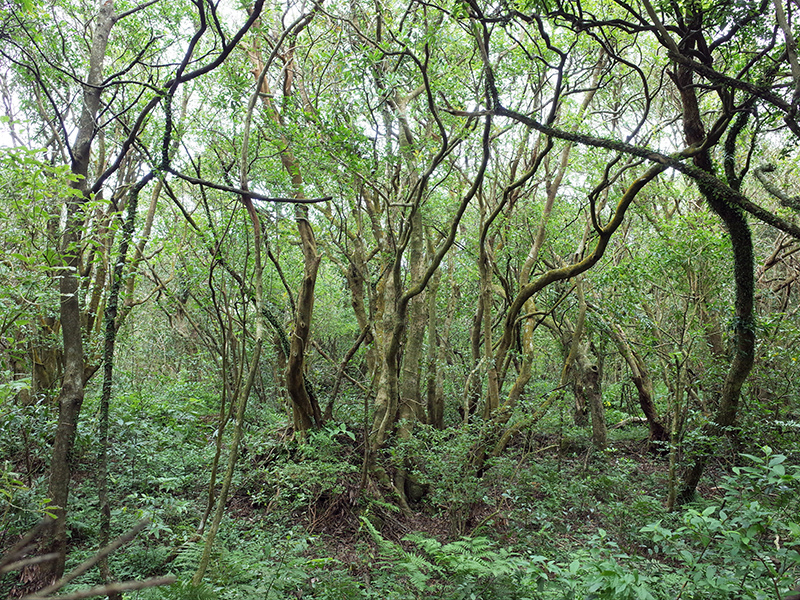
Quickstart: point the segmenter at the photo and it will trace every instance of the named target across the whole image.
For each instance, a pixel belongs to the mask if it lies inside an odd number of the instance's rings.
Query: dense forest
[[[209,599],[736,599],[781,600],[800,582],[800,195],[800,4],[795,0],[246,0],[0,0],[0,594],[10,598]]]

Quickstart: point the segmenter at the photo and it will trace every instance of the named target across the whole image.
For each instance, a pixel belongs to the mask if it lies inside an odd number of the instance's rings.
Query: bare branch
[[[115,16],[115,21],[119,21],[156,3],[161,0],[151,0],[149,1],[130,9],[119,14]]]
[[[211,182],[186,175],[172,168],[166,168],[167,172],[191,184],[204,186],[223,191],[240,195],[247,195],[254,199],[269,202],[279,202],[297,204],[315,204],[332,200],[332,196],[328,196],[317,198],[304,198],[300,199],[296,198],[267,196],[251,191]]]
[[[0,568],[0,574],[2,574],[19,570],[25,567],[48,562],[58,558],[58,553],[50,553],[25,559],[9,564]]]
[[[754,169],[754,174],[766,191],[779,200],[782,206],[790,208],[796,211],[800,211],[800,196],[790,196],[786,193],[770,182],[765,173],[775,171],[775,166],[771,164],[767,164]]]
[[[102,559],[112,553],[119,548],[133,540],[136,535],[150,523],[148,520],[143,520],[126,533],[119,537],[113,542],[79,565],[53,584],[37,592],[37,596],[45,596],[62,588],[68,583],[84,573]]]
[[[130,581],[105,585],[79,590],[70,594],[55,596],[46,596],[38,594],[25,596],[20,600],[51,600],[56,597],[59,600],[77,600],[100,596],[107,596],[124,592],[133,591],[171,584],[177,579],[173,576],[166,576],[151,578],[139,581]]]

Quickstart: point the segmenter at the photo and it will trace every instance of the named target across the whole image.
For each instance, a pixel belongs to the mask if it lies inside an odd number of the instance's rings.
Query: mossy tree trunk
[[[649,440],[650,444],[670,441],[670,434],[662,423],[655,405],[654,396],[654,387],[650,371],[642,357],[628,341],[623,329],[616,323],[609,323],[608,331],[617,347],[619,352],[625,360],[631,372],[631,379],[636,388],[640,407],[647,420],[649,431]]]
[[[729,432],[736,420],[741,390],[753,366],[755,343],[754,288],[754,264],[752,235],[746,219],[741,209],[731,204],[718,188],[699,182],[699,189],[712,211],[721,218],[731,239],[733,254],[733,278],[735,287],[734,349],[732,359],[718,399],[717,407],[713,420],[704,427],[702,433],[709,441],[694,459],[686,471],[676,500],[679,505],[692,500],[708,459],[713,452],[713,438]],[[702,118],[697,95],[697,87],[692,69],[682,63],[677,69],[673,79],[680,93],[683,111],[683,126],[686,142],[690,145],[707,145],[692,158],[695,165],[711,175],[716,171],[708,147],[707,132]],[[703,33],[703,12],[699,4],[686,5],[686,15],[679,15],[686,24],[680,50],[684,53],[698,53],[703,61],[710,64],[711,58]],[[734,127],[727,137],[732,143],[726,145],[726,150],[733,160],[737,132]],[[738,190],[740,181],[730,181],[730,175],[728,184]],[[746,122],[739,118],[740,131]],[[731,118],[723,113],[722,120]]]
[[[309,217],[308,207],[302,201],[306,199],[301,166],[295,155],[289,138],[285,133],[284,117],[273,100],[273,94],[266,76],[277,50],[266,60],[262,55],[260,44],[256,38],[249,52],[261,102],[267,114],[277,127],[279,154],[282,166],[290,178],[293,189],[293,198],[299,201],[295,206],[295,217],[303,258],[303,277],[295,304],[294,327],[291,335],[285,375],[287,391],[292,403],[294,430],[301,434],[313,427],[321,427],[323,418],[319,403],[311,388],[305,373],[306,352],[310,339],[315,297],[315,287],[321,258]],[[298,35],[313,18],[313,13],[299,17],[279,38],[287,40],[281,56],[284,63],[282,88],[283,100],[287,103],[294,98],[294,81],[296,65],[294,61],[295,43]]]

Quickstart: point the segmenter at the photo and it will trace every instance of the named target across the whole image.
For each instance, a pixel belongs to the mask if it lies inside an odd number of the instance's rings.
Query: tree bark
[[[588,407],[588,412],[591,417],[592,433],[592,440],[596,448],[601,450],[607,447],[607,430],[601,388],[601,369],[598,361],[591,351],[591,345],[584,341],[580,341],[573,368],[574,374],[573,387],[576,399],[580,399],[580,404]]]
[[[492,328],[493,301],[492,278],[491,236],[488,235],[490,226],[499,213],[499,209],[493,212],[491,216],[485,217],[485,208],[482,207],[481,215],[482,219],[479,250],[480,304],[479,312],[481,320],[479,329],[482,333],[482,357],[487,366],[487,389],[483,412],[483,419],[490,419],[499,406],[499,373],[502,369],[502,361],[492,361],[492,355],[493,343]]]
[[[59,281],[60,303],[60,315],[63,343],[64,373],[58,400],[59,412],[55,435],[48,492],[56,517],[52,525],[46,552],[55,552],[58,558],[41,569],[46,584],[51,584],[63,575],[66,558],[66,520],[70,481],[74,463],[73,451],[78,419],[84,397],[85,375],[82,322],[79,295],[80,240],[83,226],[82,208],[88,199],[87,184],[91,147],[96,131],[95,117],[99,108],[102,89],[103,65],[110,32],[115,22],[113,0],[105,0],[101,5],[95,24],[90,57],[89,73],[84,87],[83,102],[76,141],[72,149],[71,172],[78,177],[72,186],[81,194],[68,201],[66,224],[61,243],[62,269]]]
[[[450,344],[450,332],[460,294],[458,283],[455,276],[455,262],[450,258],[448,266],[448,275],[450,286],[450,294],[448,300],[445,319],[440,328],[437,307],[437,293],[440,285],[436,276],[429,289],[428,301],[429,307],[428,320],[428,376],[426,385],[427,399],[428,424],[437,429],[444,429],[444,371],[443,367],[447,359],[446,355]],[[433,245],[429,237],[429,254],[433,254]]]
[[[592,439],[595,447],[601,450],[606,448],[607,442],[607,431],[604,408],[602,400],[601,383],[602,372],[600,360],[593,351],[591,342],[586,338],[587,334],[585,324],[587,305],[584,294],[582,276],[577,276],[576,289],[579,302],[578,307],[579,313],[576,322],[575,332],[572,337],[572,345],[578,346],[570,349],[570,353],[574,353],[575,359],[572,365],[573,373],[573,388],[576,400],[576,406],[581,405],[588,407],[592,426]]]
[[[314,304],[317,275],[321,257],[317,249],[316,240],[308,216],[308,206],[298,203],[295,207],[295,218],[303,255],[303,279],[298,294],[286,370],[286,381],[287,391],[292,403],[294,428],[299,434],[322,424],[322,412],[305,374],[305,353],[310,335]],[[304,182],[300,165],[293,152],[290,141],[282,132],[283,118],[272,100],[272,94],[265,77],[271,63],[263,61],[257,42],[249,52],[261,101],[269,116],[279,129],[280,160],[284,169],[291,179],[295,199],[305,199]],[[294,46],[290,44],[284,55],[285,61],[283,91],[284,98],[289,99],[293,93]],[[294,35],[308,23],[309,15],[306,20],[296,21],[297,29],[287,33]]]
[[[400,385],[399,420],[425,421],[425,412],[421,399],[421,391],[420,380],[426,324],[426,307],[423,294],[409,301],[408,318],[403,355]],[[412,228],[408,250],[408,265],[411,281],[419,281],[424,273],[425,267],[425,256],[423,250],[423,233],[421,213],[416,211],[411,224]]]
[[[639,403],[649,426],[649,442],[667,442],[670,438],[669,433],[661,422],[654,401],[654,388],[652,378],[646,364],[642,358],[629,343],[622,328],[616,322],[608,325],[608,330],[618,349],[631,370],[631,379],[637,389]]]
[[[297,205],[295,217],[302,244],[304,260],[304,275],[296,305],[295,325],[291,340],[286,372],[287,389],[293,405],[294,425],[296,431],[303,432],[313,427],[319,427],[322,423],[322,414],[317,400],[307,383],[305,375],[305,351],[309,337],[314,305],[314,294],[320,258],[311,226],[308,217],[308,207]]]
[[[409,301],[405,340],[399,386],[399,402],[397,418],[399,424],[397,438],[405,441],[411,439],[413,429],[416,422],[425,422],[425,411],[421,399],[421,388],[420,383],[423,354],[423,346],[426,328],[426,305],[422,293]],[[420,281],[424,272],[423,232],[421,213],[416,210],[410,223],[411,229],[408,250],[409,274],[412,281]],[[398,466],[395,477],[396,492],[402,497],[401,506],[407,511],[407,499],[406,488],[408,476],[408,463]]]
[[[698,187],[712,210],[722,219],[732,242],[735,292],[734,353],[719,398],[718,405],[714,419],[703,428],[703,435],[711,439],[695,458],[685,473],[680,491],[676,500],[678,504],[684,504],[693,498],[707,461],[713,450],[713,438],[722,434],[735,423],[741,389],[753,366],[755,343],[754,290],[754,264],[752,236],[746,219],[741,209],[729,203],[717,188],[699,181]],[[680,64],[674,78],[682,99],[684,134],[689,145],[705,143],[706,133],[699,107],[693,73],[688,66]],[[686,35],[684,51],[707,50],[702,34],[702,11],[695,5],[687,16],[687,26],[692,33]],[[693,160],[695,165],[709,174],[714,173],[714,166],[708,148],[697,153]]]
[[[425,384],[426,396],[426,412],[427,416],[426,423],[437,429],[443,429],[443,398],[438,385],[441,371],[438,359],[440,353],[439,338],[439,329],[437,303],[437,298],[441,280],[441,274],[438,270],[432,278],[427,291],[427,335],[426,380]],[[430,253],[432,243],[429,237],[428,244]]]

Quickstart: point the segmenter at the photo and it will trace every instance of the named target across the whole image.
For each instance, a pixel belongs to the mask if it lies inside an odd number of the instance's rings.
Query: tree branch
[[[326,196],[318,198],[304,198],[278,197],[268,196],[251,191],[215,183],[210,181],[189,176],[178,171],[168,166],[165,171],[191,184],[204,186],[223,191],[239,195],[247,195],[254,199],[269,202],[279,202],[297,204],[315,204],[332,200],[332,196]]]

